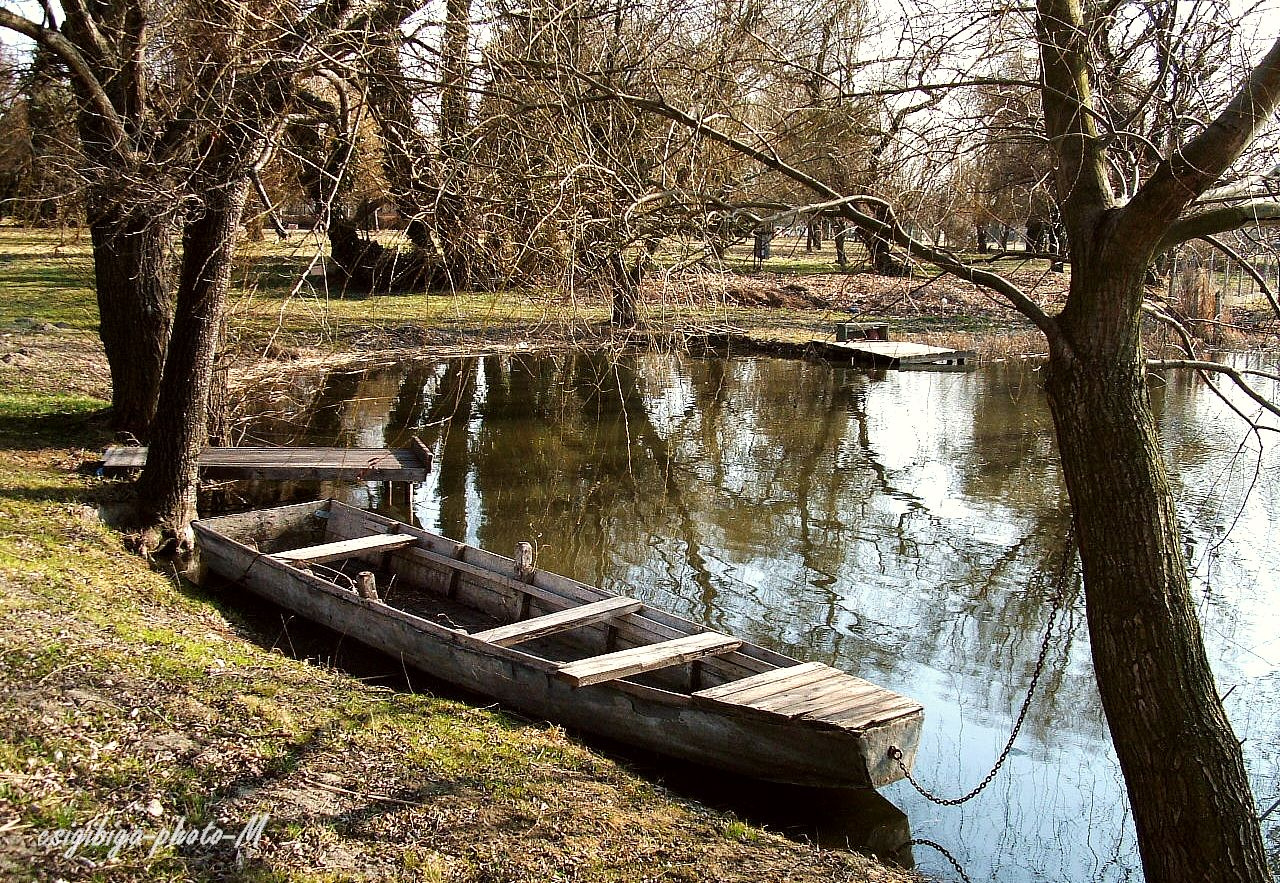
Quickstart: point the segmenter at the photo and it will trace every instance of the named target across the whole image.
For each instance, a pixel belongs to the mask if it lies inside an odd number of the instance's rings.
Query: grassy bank
[[[0,878],[13,879],[330,881],[352,879],[454,881],[903,880],[908,876],[852,854],[817,851],[677,798],[549,726],[417,691],[389,688],[290,654],[279,620],[249,614],[239,596],[199,588],[130,554],[98,515],[124,488],[77,470],[109,440],[101,415],[108,394],[83,246],[54,237],[6,231],[0,238],[0,744]],[[284,297],[247,298],[242,292],[238,328],[256,346],[284,332],[326,341]],[[346,314],[341,302],[324,316],[344,333],[421,319],[420,315],[388,315],[375,299]],[[221,828],[232,840],[215,844],[129,843],[127,833],[172,835],[179,823],[210,838]],[[481,327],[487,307],[483,298],[455,301],[457,323]],[[237,846],[232,842],[247,822],[267,813],[260,837]],[[122,847],[87,846],[63,839],[99,831]]]

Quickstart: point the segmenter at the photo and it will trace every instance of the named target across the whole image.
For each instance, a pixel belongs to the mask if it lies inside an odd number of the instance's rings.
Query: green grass
[[[25,230],[3,226],[0,230],[0,279],[4,280],[3,294],[0,298],[0,331],[18,330],[36,323],[62,323],[71,328],[82,330],[95,330],[98,322],[97,307],[92,285],[93,279],[87,232],[73,230],[65,231]]]

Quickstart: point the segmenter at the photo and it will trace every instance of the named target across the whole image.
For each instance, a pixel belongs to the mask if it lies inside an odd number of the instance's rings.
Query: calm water
[[[396,445],[415,432],[437,451],[436,468],[412,501],[412,514],[427,528],[505,553],[520,539],[536,543],[538,565],[633,596],[803,659],[824,661],[913,696],[927,709],[916,775],[946,797],[966,792],[987,773],[1010,731],[1043,639],[1052,591],[1046,576],[1062,553],[1067,520],[1051,425],[1034,368],[998,363],[970,373],[870,373],[824,364],[761,358],[705,358],[647,355],[489,357],[332,375],[289,389],[290,413],[263,414],[252,434],[275,442]],[[1177,487],[1207,641],[1263,809],[1280,797],[1280,548],[1272,524],[1280,520],[1280,460],[1273,432],[1253,436],[1200,382],[1172,374],[1151,390]],[[1083,614],[1076,599],[1055,631],[1042,687],[1008,764],[987,790],[961,808],[934,807],[901,782],[881,792],[906,813],[911,834],[949,849],[973,881],[1140,879],[1131,822],[1093,683]],[[860,840],[856,818],[811,795],[794,818],[830,840]],[[728,802],[783,828],[793,821],[780,797],[753,801],[749,788]],[[914,847],[916,866],[943,878],[957,874],[932,846]],[[337,488],[338,496],[384,506],[379,486]],[[1280,853],[1279,809],[1265,829],[1272,854]],[[284,491],[310,498],[314,485]]]

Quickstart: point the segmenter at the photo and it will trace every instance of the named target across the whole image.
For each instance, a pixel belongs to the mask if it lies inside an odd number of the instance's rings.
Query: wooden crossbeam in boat
[[[643,605],[640,601],[624,597],[617,597],[559,611],[473,634],[472,637],[501,646],[509,646],[559,632],[611,619],[639,611]]]
[[[415,536],[403,534],[378,534],[275,553],[271,557],[291,563],[319,563],[347,558],[363,552],[374,551],[386,551],[411,545],[418,541]]]
[[[713,632],[704,632],[654,644],[644,645],[563,664],[558,667],[557,674],[577,688],[688,662],[708,656],[727,653],[737,649],[742,643],[739,639]]]

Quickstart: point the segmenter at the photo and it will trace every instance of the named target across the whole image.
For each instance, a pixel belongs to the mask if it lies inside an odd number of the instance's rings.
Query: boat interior
[[[514,557],[501,556],[335,501],[220,517],[204,522],[230,538],[345,589],[479,641],[515,649],[554,664],[556,674],[577,688],[611,681],[640,685],[719,705],[855,729],[921,712],[917,702],[821,663],[796,660],[648,606],[634,598],[613,595],[574,580],[536,568],[531,548],[522,543]]]

